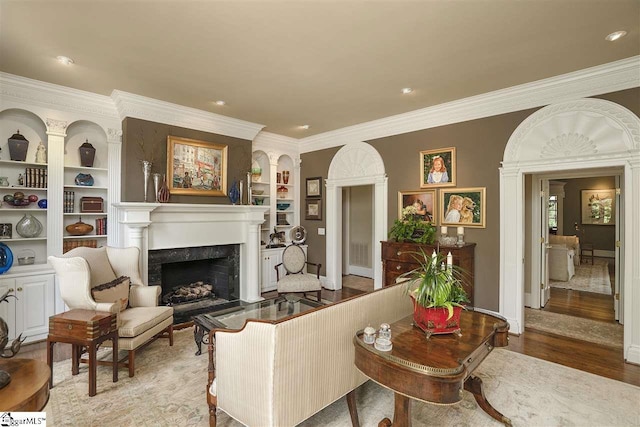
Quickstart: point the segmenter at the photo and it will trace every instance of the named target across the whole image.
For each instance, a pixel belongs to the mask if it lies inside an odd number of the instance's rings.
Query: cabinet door
[[[9,339],[11,340],[16,336],[15,313],[15,306],[16,300],[10,297],[7,301],[0,303],[0,317],[7,323],[9,331]],[[0,296],[5,294],[9,290],[13,296],[15,293],[15,279],[0,279]]]
[[[27,337],[27,342],[46,338],[48,331],[48,320],[50,316],[54,314],[54,275],[50,274],[27,277],[15,278],[16,292],[18,299],[16,303],[16,330],[22,333],[23,337]]]

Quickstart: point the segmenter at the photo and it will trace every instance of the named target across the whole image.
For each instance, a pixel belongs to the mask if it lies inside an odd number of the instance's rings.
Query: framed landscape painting
[[[485,218],[486,190],[483,186],[474,188],[467,188],[445,189],[440,190],[440,225],[445,226],[457,226],[481,228],[486,228]]]
[[[322,199],[306,199],[305,218],[307,220],[322,220]]]
[[[403,210],[410,206],[413,207],[416,213],[413,215],[418,215],[422,221],[428,221],[434,225],[436,224],[437,209],[436,192],[435,190],[423,190],[421,191],[402,191],[398,192],[398,218],[402,220],[403,216]]]
[[[582,224],[595,225],[615,225],[616,193],[616,189],[605,189],[601,190],[581,190],[581,202]]]
[[[322,198],[322,177],[313,177],[306,179],[306,197],[311,198]]]
[[[420,187],[424,188],[454,186],[456,185],[456,151],[455,147],[432,150],[420,151]]]
[[[206,142],[172,136],[168,136],[167,149],[167,183],[171,194],[206,196],[225,196],[227,192],[227,155],[228,149],[227,145]]]

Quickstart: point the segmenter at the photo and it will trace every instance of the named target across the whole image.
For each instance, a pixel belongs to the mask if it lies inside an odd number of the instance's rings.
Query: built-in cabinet
[[[20,276],[9,278],[0,275],[0,296],[8,291],[15,296],[0,304],[0,315],[7,323],[9,330],[9,341],[22,334],[22,338],[26,338],[26,342],[45,339],[48,332],[48,318],[54,314],[54,275],[50,273]]]

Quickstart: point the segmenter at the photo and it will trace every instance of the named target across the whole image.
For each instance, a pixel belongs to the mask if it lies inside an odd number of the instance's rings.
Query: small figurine
[[[24,186],[24,179],[23,174],[19,174],[18,179],[18,186]]]
[[[46,155],[46,148],[43,143],[41,140],[38,146],[35,157],[35,163],[45,163],[47,162]]]

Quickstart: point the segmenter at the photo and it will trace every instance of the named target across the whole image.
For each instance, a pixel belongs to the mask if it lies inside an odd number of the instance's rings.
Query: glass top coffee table
[[[243,302],[238,300],[225,304],[224,308],[208,313],[200,314],[193,317],[194,325],[194,339],[198,348],[196,355],[200,355],[202,344],[208,344],[208,333],[213,329],[220,328],[236,330],[242,329],[246,321],[250,319],[257,319],[272,322],[280,321],[292,316],[305,312],[324,305],[323,303],[296,296],[287,295],[252,303]]]

